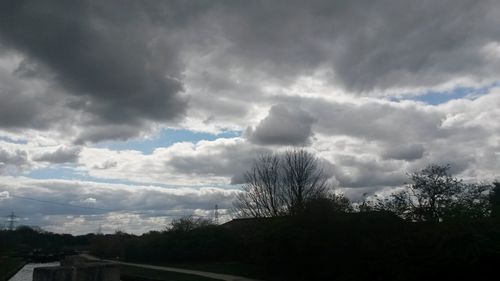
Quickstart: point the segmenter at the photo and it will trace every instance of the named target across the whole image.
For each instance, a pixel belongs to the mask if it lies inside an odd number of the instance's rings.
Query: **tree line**
[[[496,267],[500,260],[500,183],[469,183],[455,177],[450,172],[450,166],[430,165],[419,171],[408,175],[409,183],[385,196],[371,196],[360,202],[352,202],[344,196],[331,192],[332,187],[320,159],[302,149],[278,154],[264,155],[258,158],[246,175],[247,182],[235,202],[236,213],[242,218],[220,225],[204,218],[188,217],[173,220],[163,231],[152,231],[138,236],[121,232],[72,238],[24,230],[13,232],[0,232],[0,241],[10,241],[22,248],[37,241],[36,245],[46,245],[50,241],[59,241],[57,245],[72,244],[78,247],[83,243],[91,254],[106,258],[118,258],[124,261],[173,265],[186,264],[231,264],[248,265],[257,269],[251,277],[262,280],[419,280],[477,280],[479,276],[496,275]]]
[[[309,208],[321,208],[345,212],[388,211],[408,221],[433,221],[438,222],[449,219],[468,218],[478,218],[498,215],[498,203],[500,196],[500,183],[466,183],[450,174],[450,165],[441,165],[431,164],[420,171],[409,174],[410,183],[401,189],[384,196],[375,195],[359,203],[352,203],[342,195],[332,193],[333,188],[328,180],[330,176],[323,170],[320,160],[311,153],[300,149],[279,153],[263,155],[256,159],[251,168],[245,175],[246,182],[242,188],[244,192],[238,195],[234,204],[237,216],[242,217],[273,217],[295,215],[306,212]]]

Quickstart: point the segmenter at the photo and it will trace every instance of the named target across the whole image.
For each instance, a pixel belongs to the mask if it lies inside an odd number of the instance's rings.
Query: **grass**
[[[148,281],[152,280],[175,281],[214,281],[218,279],[215,279],[200,276],[181,273],[166,271],[143,268],[137,267],[132,266],[120,265],[121,275],[121,280],[128,281]]]
[[[7,257],[1,258],[0,256],[0,281],[5,281],[11,278],[25,263],[21,258],[13,258]]]

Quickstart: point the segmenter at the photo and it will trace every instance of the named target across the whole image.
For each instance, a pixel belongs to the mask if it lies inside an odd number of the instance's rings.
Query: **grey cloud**
[[[480,146],[486,145],[483,142],[495,135],[498,130],[497,122],[494,122],[499,101],[496,90],[492,90],[493,92],[474,100],[464,99],[439,106],[433,106],[410,101],[394,102],[372,99],[366,99],[358,101],[333,101],[320,98],[288,97],[284,96],[276,97],[275,101],[293,106],[300,106],[314,117],[317,121],[314,125],[314,133],[326,136],[345,136],[357,138],[366,141],[374,141],[381,146],[381,155],[387,158],[415,160],[429,148],[429,143],[439,143],[446,142],[454,145],[465,144],[472,146],[478,146],[477,142],[481,142]]]
[[[298,108],[289,108],[283,105],[275,105],[270,108],[268,116],[267,116],[257,125],[255,129],[249,127],[246,132],[246,137],[253,143],[268,145],[306,145],[310,144],[310,139],[313,135],[312,126],[316,121],[310,114]]]
[[[425,150],[424,146],[421,144],[414,144],[410,145],[388,146],[382,153],[382,157],[386,159],[390,159],[403,160],[411,161],[422,158]]]
[[[183,88],[178,79],[180,71],[176,46],[168,46],[177,43],[175,39],[155,33],[150,7],[151,2],[143,6],[135,5],[133,1],[115,6],[110,2],[99,2],[83,1],[75,3],[52,1],[42,3],[35,1],[4,1],[0,7],[2,22],[0,29],[0,38],[6,46],[22,51],[32,60],[41,64],[54,73],[55,80],[73,95],[88,98],[84,110],[96,115],[102,122],[122,124],[141,119],[154,120],[171,120],[180,116],[186,107],[185,101],[178,95]],[[118,7],[128,7],[118,11]]]
[[[428,107],[413,103],[408,103],[404,104],[395,102],[391,103],[378,101],[368,101],[360,103],[342,102],[334,102],[321,99],[286,98],[286,100],[295,104],[300,103],[303,108],[312,114],[318,121],[315,125],[316,132],[328,135],[343,135],[355,137],[367,140],[389,141],[398,144],[412,142],[423,142],[427,140],[446,138],[456,132],[455,128],[446,128],[441,125],[446,117],[446,113],[433,107]],[[469,128],[477,133],[483,129],[477,126]]]
[[[32,59],[25,58],[18,64],[16,69],[12,73],[13,76],[25,79],[51,79],[51,74],[50,70],[45,68],[41,65]]]
[[[464,0],[465,1],[371,1],[356,1],[354,14],[349,15],[352,19],[353,28],[347,28],[351,34],[345,37],[341,47],[336,50],[335,65],[337,72],[341,79],[348,87],[360,90],[368,90],[374,88],[384,89],[394,87],[413,87],[437,85],[458,76],[474,77],[479,80],[484,76],[495,79],[486,72],[497,73],[500,65],[482,53],[482,48],[489,42],[499,41],[500,32],[492,27],[498,25],[499,5],[494,1],[484,1],[480,2]],[[357,3],[369,4],[361,8]]]
[[[38,114],[43,112],[43,106],[34,102],[30,97],[19,92],[15,89],[10,90],[0,89],[0,97],[2,101],[0,108],[0,126],[8,129],[12,129],[35,126],[41,128],[46,127],[46,120],[42,120]]]
[[[473,152],[475,148],[471,148],[461,145],[455,145],[448,143],[441,144],[437,144],[431,145],[432,153],[418,161],[412,163],[409,167],[412,172],[419,171],[430,163],[441,165],[450,165],[449,173],[457,175],[465,171],[476,164],[477,160],[485,156],[479,155],[474,155]],[[483,148],[487,151],[492,149],[486,146]],[[474,145],[480,146],[484,144],[479,142]],[[451,138],[449,142],[452,142]]]
[[[371,188],[394,187],[403,185],[407,178],[399,163],[384,161],[379,161],[375,158],[371,158],[367,159],[349,155],[340,155],[336,157],[335,162],[334,176],[342,188]]]
[[[113,1],[81,1],[74,3],[55,1],[11,1],[0,3],[0,52],[5,55],[4,49],[15,50],[25,57],[13,75],[22,80],[41,79],[65,93],[64,99],[70,97],[73,101],[57,105],[73,112],[58,115],[74,118],[80,135],[79,142],[124,139],[139,135],[152,122],[177,122],[188,114],[207,122],[221,122],[249,116],[254,105],[269,98],[266,87],[269,83],[287,88],[301,77],[324,73],[321,79],[354,92],[364,94],[370,91],[382,91],[409,87],[421,91],[462,77],[480,83],[496,78],[500,65],[495,56],[500,38],[500,4],[492,0],[399,1],[395,0],[357,1],[221,1],[199,2],[171,1],[128,1],[117,3]],[[0,127],[26,127],[44,129],[58,118],[42,116],[48,112],[58,111],[46,95],[27,96],[2,89],[0,93],[10,106],[1,109]],[[120,130],[109,134],[101,133],[108,129],[108,125],[133,126],[134,130]],[[99,133],[92,130],[102,126]],[[187,111],[188,99],[192,108]]]
[[[112,168],[117,167],[118,163],[117,161],[106,160],[106,161],[99,165],[94,165],[93,168],[96,169],[100,170],[104,170]]]
[[[21,170],[26,166],[29,164],[28,157],[28,155],[26,151],[17,150],[13,152],[11,152],[0,147],[0,174],[8,173],[12,167],[16,172]]]
[[[94,143],[111,139],[116,140],[125,140],[130,138],[135,137],[139,134],[141,129],[146,132],[148,126],[141,123],[137,124],[131,124],[111,125],[107,125],[103,124],[99,125],[89,126],[85,128],[81,132],[74,140],[75,144],[83,144],[88,142],[92,142]]]
[[[254,159],[260,155],[271,152],[268,148],[255,147],[245,142],[240,142],[234,144],[222,146],[218,148],[212,148],[210,152],[206,153],[201,153],[194,156],[175,156],[166,163],[167,166],[173,167],[176,172],[188,175],[194,175],[202,177],[208,175],[212,176],[231,177],[231,184],[238,184],[243,182],[243,175],[251,166]]]
[[[284,1],[233,1],[219,5],[208,14],[206,27],[230,44],[214,41],[213,45],[221,49],[213,56],[218,62],[222,62],[222,67],[245,65],[249,73],[263,71],[276,79],[281,79],[286,85],[299,75],[307,75],[321,68],[332,70],[334,75],[326,78],[339,83],[348,89],[358,92],[404,87],[436,86],[456,77],[472,77],[478,81],[485,78],[494,79],[500,65],[483,52],[484,45],[500,40],[500,32],[497,28],[500,5],[494,1],[412,1],[379,0],[375,1]]]
[[[34,157],[34,160],[48,162],[56,164],[61,163],[68,163],[77,162],[79,157],[79,153],[81,152],[81,148],[77,147],[61,147],[56,150],[51,152],[49,152],[45,153],[36,157]]]
[[[48,108],[55,106],[61,103],[64,99],[54,91],[50,91],[36,83],[32,84],[26,81],[21,81],[14,76],[6,69],[0,66],[0,101],[0,127],[6,129],[13,131],[25,128],[31,128],[46,129],[50,127],[52,122],[58,121],[62,115],[58,110],[53,109],[49,110]]]
[[[204,118],[206,123],[219,123],[228,121],[237,122],[236,120],[246,120],[252,108],[252,103],[263,98],[261,86],[253,81],[245,81],[245,79],[250,77],[244,73],[241,73],[235,77],[231,77],[227,69],[221,69],[216,65],[196,65],[190,74],[186,75],[185,82],[187,86],[186,90],[190,95],[190,110],[187,115]]]

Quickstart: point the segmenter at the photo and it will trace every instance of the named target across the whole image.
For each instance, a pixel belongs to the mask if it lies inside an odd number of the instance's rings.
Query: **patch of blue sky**
[[[204,140],[211,141],[221,138],[232,138],[241,136],[242,132],[240,131],[224,131],[217,134],[213,134],[201,132],[197,132],[183,129],[162,129],[159,134],[149,139],[133,139],[125,141],[108,141],[97,144],[96,147],[107,148],[114,150],[136,150],[148,154],[152,153],[156,148],[163,147],[167,147],[178,142],[191,142],[193,143]]]
[[[69,167],[53,166],[54,167],[44,168],[38,169],[30,171],[26,176],[27,176],[34,179],[81,179],[81,175],[78,175],[73,168]]]
[[[35,179],[50,179],[69,180],[86,181],[100,183],[116,184],[133,185],[141,185],[138,183],[132,182],[132,181],[116,179],[108,179],[92,177],[87,174],[78,171],[71,167],[56,166],[54,167],[44,168],[31,171],[25,176]]]
[[[4,141],[9,143],[22,144],[26,144],[29,142],[26,140],[17,140],[4,136],[0,136],[0,141]]]
[[[458,87],[448,91],[431,91],[427,92],[422,95],[417,96],[409,98],[403,98],[409,100],[413,100],[422,102],[433,105],[437,105],[445,103],[452,100],[461,99],[473,99],[488,93],[491,89],[495,88],[500,87],[500,82],[495,82],[490,84],[483,87],[475,88],[477,87]],[[399,100],[404,100],[402,99],[396,99]]]
[[[117,184],[132,185],[141,185],[138,183],[132,182],[132,181],[116,179],[106,179],[93,177],[87,174],[74,169],[74,167],[64,166],[55,166],[51,167],[34,170],[27,174],[26,176],[35,179],[53,179],[70,180],[87,181],[101,183]]]

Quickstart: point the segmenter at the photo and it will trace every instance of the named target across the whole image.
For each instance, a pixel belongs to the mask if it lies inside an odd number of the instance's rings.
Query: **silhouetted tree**
[[[200,217],[190,216],[186,216],[188,217],[183,217],[178,219],[174,219],[167,228],[168,231],[181,232],[187,232],[192,230],[195,229],[208,226],[213,225],[213,224],[212,220]]]
[[[499,218],[500,216],[500,182],[494,182],[492,191],[490,195],[491,212],[491,216],[497,218]]]
[[[262,155],[254,161],[253,165],[250,171],[246,172],[245,177],[246,182],[243,186],[244,193],[238,195],[235,205],[236,209],[241,213],[240,215],[247,217],[270,217],[283,215],[287,213],[283,189],[283,185],[281,167],[281,158],[276,154]]]
[[[283,155],[282,165],[281,165],[283,172],[282,178],[283,182],[285,203],[287,209],[290,214],[296,214],[301,212],[304,208],[305,203],[309,200],[319,198],[323,198],[327,196],[328,186],[327,181],[329,177],[323,170],[320,165],[319,160],[312,154],[302,149],[298,150],[288,151]]]
[[[330,194],[325,197],[315,198],[308,200],[305,205],[305,210],[308,215],[333,215],[337,213],[350,213],[354,211],[354,209],[351,202],[348,198],[341,194]]]
[[[286,215],[291,215],[299,213],[303,210],[307,201],[316,198],[321,198],[326,197],[328,189],[328,176],[322,169],[319,160],[312,154],[304,150],[296,150],[288,151],[282,154],[272,154],[264,155],[255,160],[251,169],[245,175],[246,184],[242,187],[244,192],[238,195],[234,205],[241,216],[248,217],[270,217]]]
[[[410,174],[410,180],[413,182],[404,190],[396,192],[382,199],[378,199],[372,204],[372,208],[376,210],[387,210],[395,213],[404,218],[414,221],[441,221],[446,218],[471,217],[483,217],[487,215],[489,211],[488,195],[490,186],[482,184],[467,184],[449,174],[450,165],[430,165],[419,172]]]

